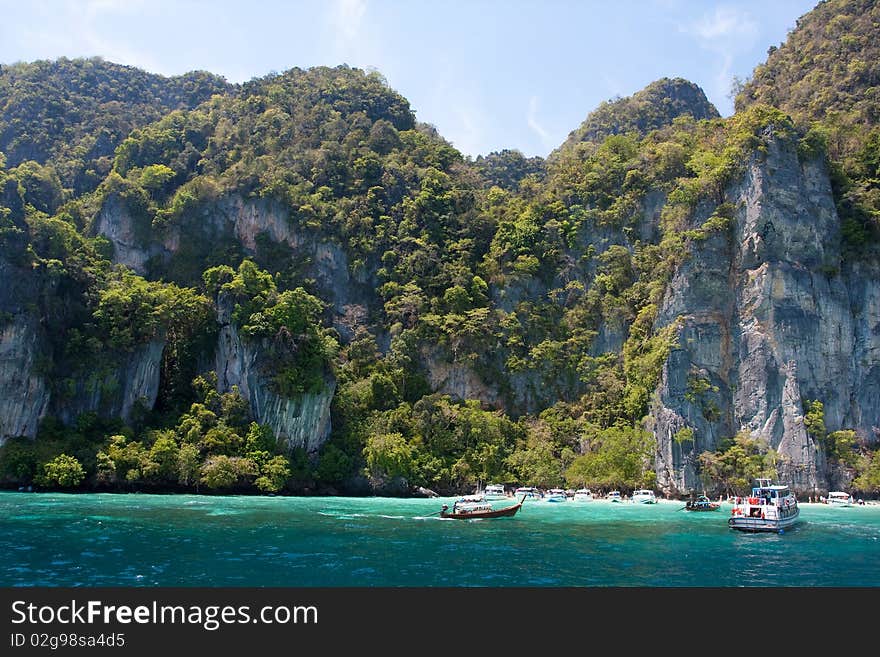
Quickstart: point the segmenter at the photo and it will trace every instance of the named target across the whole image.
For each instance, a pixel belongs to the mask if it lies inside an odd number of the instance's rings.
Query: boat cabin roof
[[[774,485],[770,486],[757,486],[752,489],[753,495],[761,495],[768,492],[772,494],[773,493],[783,493],[789,491],[789,487],[784,485]]]
[[[829,498],[843,498],[848,499],[852,496],[848,493],[840,491],[831,491],[827,494]]]

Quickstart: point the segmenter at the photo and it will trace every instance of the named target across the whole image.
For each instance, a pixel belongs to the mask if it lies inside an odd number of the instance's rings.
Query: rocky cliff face
[[[346,253],[337,243],[316,238],[312,233],[297,227],[281,204],[261,199],[246,199],[234,194],[207,205],[194,222],[172,226],[161,236],[154,234],[147,239],[138,233],[138,224],[122,203],[109,198],[92,229],[113,243],[115,260],[142,274],[149,274],[150,267],[170,262],[177,257],[186,257],[194,234],[207,243],[236,243],[247,256],[257,254],[261,240],[286,247],[305,264],[305,274],[314,280],[324,299],[329,301],[334,326],[344,338],[351,338],[358,326],[365,323],[368,315],[365,299],[371,287],[366,280],[352,275]],[[330,380],[320,393],[287,398],[273,393],[259,345],[244,342],[230,319],[231,307],[221,301],[217,316],[221,326],[215,360],[219,391],[230,391],[235,385],[248,401],[256,421],[270,426],[278,438],[290,448],[300,447],[314,453],[328,437],[330,430],[330,405],[335,389],[335,381]]]
[[[164,340],[155,340],[139,346],[129,352],[115,354],[107,359],[110,365],[96,368],[87,375],[79,374],[72,378],[69,386],[53,396],[50,413],[69,425],[81,414],[93,412],[102,417],[129,420],[137,404],[146,409],[153,409],[158,395],[162,357],[165,344]]]
[[[841,228],[831,191],[828,172],[821,160],[800,161],[794,141],[767,134],[768,152],[754,152],[739,180],[725,189],[723,201],[736,208],[728,229],[714,231],[693,245],[691,256],[671,280],[656,328],[680,321],[677,344],[666,361],[651,410],[652,428],[659,442],[656,463],[659,486],[674,493],[700,489],[695,457],[744,429],[780,454],[780,476],[802,492],[826,489],[831,474],[821,450],[804,427],[804,399],[822,401],[828,431],[852,427],[865,439],[876,440],[880,425],[880,281],[877,264],[844,261],[841,249]],[[330,302],[333,323],[345,341],[368,322],[375,284],[366,273],[355,275],[344,248],[295,223],[283,207],[271,201],[231,195],[206,206],[194,225],[177,226],[145,242],[139,238],[137,224],[120,204],[108,203],[94,226],[114,244],[117,260],[145,274],[152,263],[183,257],[193,234],[210,243],[229,239],[251,255],[259,252],[261,241],[284,246],[304,261],[304,275],[314,279],[322,297]],[[329,434],[329,406],[336,385],[331,380],[321,393],[287,400],[274,394],[261,367],[259,346],[245,343],[220,310],[221,330],[215,365],[221,390],[238,386],[259,422],[269,424],[286,444],[315,451]],[[431,388],[459,398],[477,398],[509,412],[535,412],[558,398],[577,396],[577,391],[544,390],[539,371],[512,375],[505,390],[427,346],[423,355]],[[666,199],[658,192],[649,194],[631,237],[658,242],[658,215]],[[534,279],[492,290],[497,307],[509,311],[520,301],[547,293]],[[626,326],[601,325],[594,341],[593,353],[618,352],[626,336]],[[588,284],[596,272],[579,264],[578,253],[571,253],[572,266],[560,268],[553,287],[577,280]],[[613,244],[631,245],[627,237],[609,229],[585,239],[600,253]],[[716,206],[707,203],[694,214],[695,229],[711,216]]]
[[[40,369],[46,366],[47,353],[51,352],[41,330],[24,315],[0,328],[0,444],[10,437],[35,437],[41,420],[48,415],[70,424],[82,413],[95,412],[101,417],[129,419],[136,404],[140,403],[146,408],[152,408],[156,401],[159,386],[161,362],[164,342],[159,340],[143,345],[128,353],[114,355],[106,360],[112,364],[84,373],[77,373],[52,386]]]
[[[781,455],[780,476],[802,492],[825,489],[828,473],[822,453],[804,427],[803,399],[822,401],[828,431],[853,427],[863,438],[872,438],[880,422],[877,392],[880,383],[877,285],[863,272],[864,265],[846,266],[841,261],[840,229],[826,169],[819,159],[800,163],[794,142],[772,137],[767,154],[753,154],[740,181],[726,189],[725,200],[737,208],[729,231],[718,231],[696,246],[689,261],[678,271],[668,290],[658,325],[667,325],[677,317],[684,319],[677,342],[664,367],[652,413],[658,445],[657,468],[659,485],[674,492],[700,488],[693,459],[704,450],[715,450],[720,439],[743,429],[763,440]],[[694,429],[694,441],[675,441],[676,434],[686,426]],[[712,208],[703,208],[694,219],[697,225],[707,218]]]
[[[284,443],[288,449],[299,447],[310,453],[316,452],[329,436],[331,428],[330,407],[335,390],[335,380],[329,379],[323,389],[315,394],[304,394],[293,397],[285,397],[275,393],[271,386],[271,377],[267,372],[269,366],[259,344],[243,340],[230,318],[232,308],[229,302],[221,296],[219,305],[219,319],[221,326],[216,354],[215,365],[218,378],[218,392],[228,392],[235,386],[249,403],[253,417],[257,422],[270,426],[278,440]]]
[[[367,323],[369,299],[374,295],[375,281],[370,281],[362,268],[353,274],[348,255],[340,245],[299,226],[281,204],[267,199],[245,199],[238,195],[228,195],[204,206],[198,216],[167,228],[161,235],[141,227],[137,218],[131,216],[125,205],[113,197],[108,198],[97,218],[92,230],[108,239],[114,247],[114,260],[131,268],[140,275],[162,274],[165,267],[176,258],[192,259],[193,241],[203,244],[233,244],[246,255],[252,257],[258,253],[260,241],[286,247],[303,266],[302,276],[313,279],[322,299],[330,303],[333,325],[344,339],[352,339],[357,328]]]
[[[49,389],[43,377],[38,370],[38,364],[42,351],[40,338],[36,327],[26,319],[16,318],[0,328],[0,445],[9,437],[25,436],[30,437],[35,436],[40,421],[47,411],[50,399]]]

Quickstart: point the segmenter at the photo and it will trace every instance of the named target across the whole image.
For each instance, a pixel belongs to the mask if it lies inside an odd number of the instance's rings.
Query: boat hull
[[[769,519],[758,517],[751,517],[743,515],[737,515],[731,516],[728,520],[728,524],[730,528],[746,532],[778,532],[788,528],[798,522],[800,513],[800,509],[795,509],[794,513],[785,517],[774,519]]]
[[[522,506],[522,501],[521,503],[502,509],[487,511],[479,511],[459,513],[448,513],[442,510],[439,517],[447,519],[460,519],[464,520],[483,519],[490,519],[514,516]]]

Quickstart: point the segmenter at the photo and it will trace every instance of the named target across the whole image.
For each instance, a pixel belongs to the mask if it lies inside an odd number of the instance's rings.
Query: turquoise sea
[[[527,502],[515,518],[474,521],[440,520],[434,513],[453,498],[428,499],[16,493],[0,491],[0,586],[105,586],[484,587],[619,587],[880,586],[880,504],[840,509],[818,504],[802,504],[801,523],[782,534],[743,534],[727,528],[728,506],[717,512],[697,513],[682,511],[683,502],[663,501],[653,506],[597,501],[582,503]]]

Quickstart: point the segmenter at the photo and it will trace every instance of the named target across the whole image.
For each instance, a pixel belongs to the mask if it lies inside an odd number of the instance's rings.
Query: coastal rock
[[[804,426],[803,400],[820,400],[824,405],[827,431],[852,427],[863,439],[874,439],[878,420],[877,392],[880,384],[877,286],[861,267],[845,268],[841,264],[840,226],[825,165],[821,160],[799,161],[794,140],[770,137],[767,155],[753,154],[740,181],[726,189],[724,200],[736,208],[730,231],[713,235],[694,248],[691,258],[678,270],[668,289],[657,326],[683,319],[677,342],[664,367],[651,414],[658,445],[657,470],[660,488],[673,492],[688,492],[699,486],[693,454],[718,448],[719,440],[744,429],[779,453],[779,476],[800,493],[812,492],[825,486],[829,474],[823,454]],[[673,439],[686,426],[695,432],[691,450]],[[700,208],[693,221],[696,227],[708,217],[710,208]]]
[[[131,351],[112,355],[105,359],[106,365],[98,364],[87,376],[82,375],[69,379],[70,385],[63,390],[63,394],[53,395],[50,414],[67,424],[73,423],[80,414],[93,412],[104,418],[120,418],[126,421],[130,420],[136,405],[140,405],[144,410],[151,410],[154,406],[158,395],[164,340],[158,339],[137,347]]]
[[[161,246],[151,240],[150,220],[146,218],[135,218],[121,199],[114,195],[109,195],[94,222],[93,233],[103,236],[109,240],[113,247],[113,257],[115,262],[126,266],[142,276],[146,273],[148,261],[162,252]]]
[[[0,327],[0,446],[10,437],[34,437],[40,421],[49,407],[50,395],[49,388],[39,370],[39,364],[44,349],[37,330],[29,320],[17,317]]]
[[[97,217],[91,232],[105,236],[114,246],[114,260],[143,275],[159,274],[175,260],[186,259],[188,268],[197,263],[191,262],[193,242],[201,244],[235,244],[246,256],[255,257],[264,244],[279,245],[289,250],[301,269],[302,277],[312,279],[322,298],[330,303],[332,323],[344,340],[351,340],[358,328],[367,324],[369,307],[375,294],[376,283],[365,266],[353,267],[345,250],[341,245],[299,224],[282,204],[268,199],[246,199],[235,193],[206,203],[196,212],[158,231],[151,229],[148,223],[133,216],[123,202],[109,195]],[[201,270],[193,273],[200,276]]]
[[[331,431],[330,408],[336,385],[335,379],[328,377],[319,393],[306,393],[291,397],[285,397],[274,392],[261,345],[243,339],[231,320],[231,309],[229,301],[221,295],[218,305],[221,326],[215,358],[218,392],[227,392],[236,387],[244,399],[248,401],[254,418],[258,423],[268,425],[278,439],[288,450],[297,447],[305,449],[308,453],[315,453],[327,439]]]

